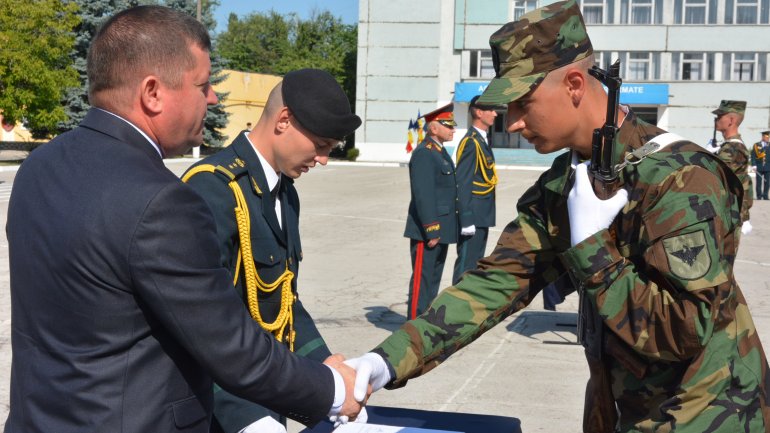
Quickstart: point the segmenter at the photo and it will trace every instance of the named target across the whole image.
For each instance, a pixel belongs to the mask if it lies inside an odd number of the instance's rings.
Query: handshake
[[[364,407],[370,395],[382,388],[393,379],[385,361],[381,356],[373,352],[369,352],[360,357],[346,360],[339,354],[332,355],[323,362],[335,371],[335,394],[335,399],[328,418],[336,425],[344,424],[349,421],[366,422],[366,412]]]

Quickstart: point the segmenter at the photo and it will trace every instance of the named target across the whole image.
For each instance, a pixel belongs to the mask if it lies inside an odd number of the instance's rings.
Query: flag
[[[408,138],[406,146],[406,152],[409,153],[413,150],[413,134],[412,130],[413,130],[415,126],[415,125],[411,118],[409,122],[408,133]]]
[[[422,119],[423,118],[418,118],[416,127],[417,131],[417,137],[418,143],[422,142],[424,138],[424,123]]]

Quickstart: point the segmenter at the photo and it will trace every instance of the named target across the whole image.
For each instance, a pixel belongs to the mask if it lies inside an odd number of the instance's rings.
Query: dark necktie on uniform
[[[274,203],[274,208],[279,225],[282,230],[282,214],[279,194],[281,185],[281,181],[279,177],[279,180],[274,187],[270,190],[270,195]]]

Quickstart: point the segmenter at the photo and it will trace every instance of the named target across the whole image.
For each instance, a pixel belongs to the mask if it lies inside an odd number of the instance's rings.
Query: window
[[[586,24],[601,24],[605,23],[605,0],[583,0],[581,3],[581,10]]]
[[[621,23],[640,24],[654,24],[653,18],[655,9],[655,3],[651,0],[621,0]]]
[[[609,70],[612,62],[611,52],[606,52],[594,51],[595,65],[604,70]]]
[[[729,0],[727,3],[725,13],[725,24],[757,24],[759,21],[759,12],[760,8],[758,0]]]
[[[538,0],[513,0],[513,21],[519,20],[521,16],[528,12],[538,8],[539,7]]]
[[[496,74],[494,68],[491,50],[476,50],[470,52],[470,57],[468,77],[485,78],[494,78]]]
[[[672,63],[674,74],[674,79],[686,81],[690,80],[697,81],[713,80],[713,53],[672,53]]]
[[[704,0],[683,0],[682,2],[681,23],[686,24],[706,24],[706,18],[708,15],[708,3]]]
[[[652,62],[650,53],[642,52],[631,52],[628,57],[626,78],[630,80],[643,81],[650,79],[650,73]]]
[[[645,25],[658,24],[662,24],[663,6],[664,0],[621,0],[620,22],[626,24]]]
[[[734,53],[732,56],[732,74],[730,78],[733,81],[754,81],[757,63],[757,57],[756,53]]]

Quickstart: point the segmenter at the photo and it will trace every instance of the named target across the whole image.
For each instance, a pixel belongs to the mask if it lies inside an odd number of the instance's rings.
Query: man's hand
[[[334,369],[339,375],[344,383],[344,389],[337,389],[337,382],[335,379],[335,398],[334,405],[337,409],[333,407],[329,416],[346,417],[351,420],[355,420],[361,410],[362,405],[354,399],[354,388],[356,381],[356,371],[344,362],[344,357],[340,354],[333,354],[324,361],[324,364]]]
[[[285,427],[280,423],[271,417],[267,416],[260,419],[240,430],[239,433],[286,433],[287,431]]]
[[[461,230],[461,235],[464,236],[471,236],[475,235],[476,229],[475,225],[469,225],[471,226],[463,227]]]
[[[430,239],[427,243],[428,248],[434,248],[439,242],[440,238],[436,238],[434,239]]]
[[[356,373],[354,397],[357,401],[365,403],[371,393],[379,390],[392,380],[388,367],[383,358],[379,355],[373,352],[369,352],[360,357],[347,360],[345,363],[355,369]]]
[[[570,224],[572,246],[582,241],[603,229],[608,228],[618,213],[628,202],[628,192],[622,188],[611,199],[601,200],[594,194],[587,171],[587,163],[582,163],[576,167],[574,185],[568,196],[568,209]]]

